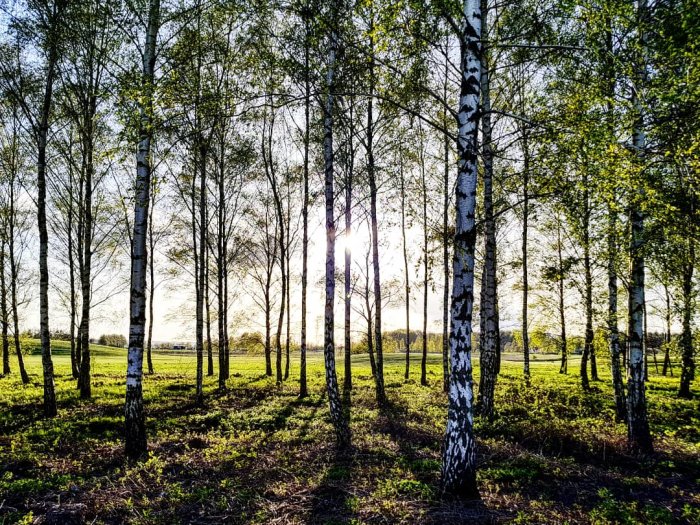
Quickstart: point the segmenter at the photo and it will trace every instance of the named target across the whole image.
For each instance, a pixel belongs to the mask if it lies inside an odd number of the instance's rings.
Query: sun
[[[356,233],[352,233],[348,236],[343,232],[336,237],[336,248],[339,253],[344,253],[346,248],[348,246],[355,257],[362,255],[366,252],[369,244],[367,238]]]

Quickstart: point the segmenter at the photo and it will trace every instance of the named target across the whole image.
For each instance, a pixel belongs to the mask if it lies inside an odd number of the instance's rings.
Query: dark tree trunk
[[[148,299],[148,327],[146,347],[148,374],[154,374],[152,355],[152,339],[154,320],[155,273],[154,258],[155,242],[153,228],[153,212],[155,204],[155,188],[151,187],[151,200],[149,212],[148,237],[149,252],[150,256],[148,260],[149,272],[149,281],[150,285],[148,289],[149,296]],[[153,187],[153,180],[151,182]]]
[[[568,351],[566,327],[565,306],[565,294],[564,290],[565,280],[565,276],[563,258],[563,248],[561,236],[561,224],[558,219],[557,226],[557,246],[559,270],[558,282],[559,288],[559,301],[560,333],[560,343],[561,359],[560,374],[568,374]]]
[[[374,156],[374,142],[373,87],[375,83],[374,78],[374,57],[373,36],[370,36],[370,56],[369,61],[370,79],[369,83],[370,89],[368,101],[366,138],[367,158],[367,168],[370,193],[370,209],[372,254],[374,283],[374,308],[375,314],[374,325],[375,335],[376,369],[375,379],[377,403],[383,407],[387,402],[384,385],[383,357],[382,322],[382,296],[380,272],[378,229],[377,192],[376,174]],[[370,29],[370,35],[373,35],[374,20],[371,14]]]
[[[310,34],[308,4],[304,14],[305,37],[304,54],[304,71],[305,93],[304,109],[305,119],[304,142],[303,189],[302,218],[302,265],[301,288],[301,323],[300,346],[300,388],[299,397],[304,398],[308,395],[307,378],[307,303],[308,269],[308,236],[309,178],[310,119],[311,94],[310,89],[310,68],[309,64],[310,48]]]
[[[283,382],[282,359],[282,333],[284,325],[287,291],[287,277],[286,266],[287,258],[286,231],[283,205],[277,179],[272,151],[274,124],[274,112],[269,121],[265,120],[262,141],[262,152],[266,175],[273,194],[277,229],[277,242],[279,246],[279,258],[281,283],[280,300],[280,305],[275,336],[276,364],[276,381],[279,386]],[[272,100],[269,104],[272,108]]]
[[[584,257],[584,278],[585,282],[584,289],[585,323],[585,329],[584,346],[581,364],[581,379],[583,388],[587,390],[590,386],[588,374],[588,361],[591,360],[591,379],[597,380],[597,376],[593,376],[594,364],[594,355],[593,344],[594,340],[593,321],[592,288],[592,267],[590,252],[590,244],[588,236],[588,227],[586,223],[584,227],[584,239],[583,243]]]
[[[371,318],[367,320],[368,326],[367,325],[368,347],[368,353],[371,369],[372,377],[376,376],[376,364],[374,350],[373,336],[373,332],[372,319]]]
[[[222,391],[226,390],[227,370],[227,351],[228,343],[226,333],[226,316],[227,312],[225,283],[226,261],[227,256],[225,247],[226,225],[225,209],[226,205],[225,198],[225,171],[224,167],[225,143],[225,137],[223,131],[219,146],[219,156],[217,180],[218,198],[217,221],[217,252],[216,256],[217,262],[217,296],[218,318],[217,323],[219,344],[218,349],[218,388]]]
[[[423,278],[423,319],[422,342],[421,377],[421,385],[428,386],[427,373],[427,335],[428,313],[429,270],[429,256],[428,252],[429,244],[428,229],[427,206],[427,183],[426,178],[422,134],[422,129],[420,129],[421,137],[420,153],[422,193],[423,229],[423,269],[424,273]]]
[[[0,322],[2,326],[2,342],[3,364],[3,375],[10,374],[9,351],[9,315],[7,301],[7,295],[5,265],[6,257],[6,245],[5,234],[0,241],[0,313],[1,317]]]
[[[369,359],[371,367],[372,377],[374,378],[376,374],[376,364],[374,351],[373,322],[372,324],[373,314],[370,297],[371,292],[370,285],[370,274],[369,253],[368,251],[365,260],[365,283],[364,292],[367,327],[367,342]]]
[[[69,270],[70,316],[70,324],[69,331],[70,341],[72,377],[78,380],[80,373],[80,357],[76,351],[76,339],[75,335],[77,310],[77,297],[75,287],[75,268],[73,238],[73,226],[74,210],[73,208],[74,198],[72,194],[73,190],[73,162],[68,162],[69,178],[69,188],[71,193],[68,197],[67,244]],[[69,153],[72,158],[73,150],[72,134],[69,146]]]
[[[93,120],[97,110],[96,103],[96,97],[90,89],[91,97],[84,125],[83,138],[85,162],[85,173],[83,211],[84,218],[82,247],[83,251],[83,262],[81,270],[81,284],[82,304],[81,323],[79,331],[79,336],[81,341],[80,386],[80,398],[87,399],[91,397],[91,357],[89,340],[91,307],[91,284],[93,225],[93,209],[92,204],[94,161],[93,157],[94,145]]]
[[[523,177],[523,211],[522,234],[522,283],[523,287],[522,298],[522,333],[523,355],[523,372],[526,383],[530,382],[530,364],[529,345],[528,322],[528,296],[529,292],[528,273],[528,249],[527,245],[529,210],[529,154],[527,146],[527,136],[524,134],[523,141],[524,162]]]
[[[666,319],[666,329],[664,351],[664,361],[662,371],[662,375],[666,376],[668,372],[673,378],[673,370],[670,355],[670,349],[672,340],[671,325],[671,300],[668,286],[664,284],[666,307],[665,313]]]
[[[23,384],[29,384],[29,377],[25,368],[21,347],[19,327],[19,309],[17,289],[18,271],[18,267],[15,249],[15,222],[16,218],[15,213],[15,177],[13,173],[13,177],[10,183],[10,200],[9,247],[10,277],[11,308],[12,310],[15,353],[17,355],[20,374]]]
[[[449,215],[451,189],[450,184],[450,157],[449,136],[444,133],[443,142],[443,236],[443,321],[442,353],[443,375],[443,391],[448,393],[449,387],[450,368],[449,317],[450,287],[450,253],[449,248],[450,238]],[[446,57],[443,90],[444,103],[447,105],[449,73],[449,61]],[[443,112],[443,125],[448,126],[447,108]]]
[[[405,285],[405,319],[406,323],[405,328],[405,372],[404,377],[407,381],[409,377],[410,365],[410,282],[409,265],[408,250],[406,234],[406,198],[405,177],[403,167],[403,159],[402,152],[400,152],[400,179],[401,211],[401,226],[403,254]]]
[[[345,190],[345,233],[344,268],[344,356],[345,373],[344,380],[344,390],[352,390],[352,373],[351,350],[352,346],[351,337],[351,276],[352,254],[351,242],[352,230],[352,200],[354,159],[353,138],[351,134],[349,147],[350,151],[349,158],[349,165],[346,173]],[[352,104],[349,111],[350,125],[350,129],[354,132],[353,111]]]
[[[271,334],[271,317],[272,313],[271,311],[272,307],[271,302],[271,277],[268,271],[265,293],[265,352],[266,374],[267,376],[272,377],[273,373],[272,370],[271,355],[272,351]]]
[[[330,45],[328,55],[327,90],[323,124],[324,132],[323,147],[324,153],[325,205],[326,247],[325,284],[326,289],[324,319],[324,355],[326,382],[330,413],[336,433],[337,446],[341,449],[349,448],[351,439],[347,413],[343,410],[338,385],[335,362],[334,325],[335,278],[335,246],[336,232],[334,212],[334,158],[333,135],[334,88],[335,62],[338,44],[338,38],[334,28],[330,35]]]
[[[290,258],[289,249],[287,252],[287,261],[286,265],[287,271],[287,282],[286,305],[286,320],[285,327],[286,325],[285,344],[285,361],[284,378],[285,382],[289,378],[290,370],[290,356],[291,334],[291,289]],[[287,246],[289,246],[290,239],[289,238],[289,229],[290,225],[288,222],[287,229]]]
[[[691,399],[692,395],[690,387],[695,375],[695,364],[693,355],[694,351],[693,339],[692,322],[694,306],[693,278],[695,263],[695,252],[694,241],[690,239],[687,242],[688,246],[687,261],[684,265],[682,288],[683,311],[682,309],[682,329],[680,341],[681,353],[681,365],[680,384],[678,393],[678,397]]]
[[[209,242],[207,239],[205,270],[204,289],[205,297],[206,319],[207,361],[207,376],[214,376],[213,351],[213,346],[211,332],[211,311],[210,288],[210,283],[209,246]],[[218,345],[221,346],[221,340]]]
[[[493,156],[490,90],[489,53],[484,53],[481,66],[481,95],[483,114],[481,119],[483,171],[484,233],[485,241],[480,302],[480,362],[481,372],[477,406],[480,413],[488,419],[494,416],[494,399],[498,370],[499,340],[498,336],[499,326],[497,303],[497,282],[496,227],[493,208]],[[488,31],[488,8],[486,0],[481,0],[482,34],[485,38]]]
[[[197,275],[196,286],[197,290],[196,298],[196,389],[195,404],[199,406],[204,404],[203,383],[204,333],[204,317],[206,286],[206,225],[207,221],[206,206],[206,166],[207,154],[206,147],[203,143],[203,139],[200,135],[197,147],[199,179],[199,228],[198,233],[198,249],[194,254],[197,261],[196,270]],[[193,202],[193,214],[196,208]],[[196,226],[195,220],[192,226]]]
[[[48,53],[48,59],[45,88],[39,125],[36,131],[37,139],[37,206],[39,238],[39,269],[40,291],[39,295],[40,325],[40,334],[42,353],[43,383],[43,408],[45,417],[54,417],[57,413],[49,322],[49,307],[48,234],[46,212],[46,153],[54,82],[58,57],[56,38],[51,38]],[[57,31],[58,20],[61,15],[54,4],[52,16],[53,29]]]

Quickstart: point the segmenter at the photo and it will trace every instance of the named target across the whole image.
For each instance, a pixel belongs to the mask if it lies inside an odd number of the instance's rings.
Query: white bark
[[[142,373],[146,311],[147,242],[148,216],[151,168],[150,163],[150,155],[152,131],[153,91],[156,40],[158,31],[160,15],[160,0],[150,0],[147,32],[143,60],[142,78],[143,102],[140,108],[139,140],[136,158],[137,168],[132,245],[130,299],[130,325],[126,389],[125,415],[126,429],[126,456],[132,458],[138,458],[146,454],[147,449],[142,389]]]
[[[451,374],[450,379],[448,417],[443,457],[442,482],[444,492],[463,497],[473,497],[477,495],[476,478],[476,445],[473,432],[473,403],[471,349],[474,280],[474,255],[476,240],[475,213],[476,205],[478,108],[480,95],[481,55],[481,8],[479,0],[465,0],[463,6],[463,16],[461,39],[461,81],[458,118],[459,130],[457,145],[459,157],[456,190],[456,223],[454,244],[450,347]]]
[[[630,218],[631,239],[630,246],[629,326],[629,363],[627,405],[628,440],[631,451],[645,454],[654,451],[647,418],[644,377],[643,331],[643,314],[645,298],[645,266],[643,254],[644,219],[640,207],[643,192],[635,197],[631,203]],[[632,141],[641,163],[646,147],[646,139],[643,120],[643,110],[638,92],[634,90],[634,102],[637,112],[637,119],[634,126]],[[641,0],[638,5],[638,18],[640,26],[642,48],[644,43],[644,34],[641,26],[647,11],[646,0]],[[646,79],[646,67],[642,65],[637,90]]]

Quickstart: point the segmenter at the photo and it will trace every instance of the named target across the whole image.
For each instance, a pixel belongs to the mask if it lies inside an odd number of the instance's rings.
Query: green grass
[[[233,356],[230,389],[225,395],[216,392],[216,377],[205,377],[206,407],[194,407],[194,357],[191,353],[154,355],[155,375],[145,377],[144,387],[150,455],[148,462],[125,464],[122,451],[125,350],[94,346],[93,400],[81,402],[70,374],[68,344],[54,344],[59,417],[48,421],[41,417],[41,357],[33,353],[26,360],[32,383],[23,387],[16,374],[0,379],[0,523],[32,522],[38,516],[53,524],[78,522],[160,524],[193,523],[497,523],[700,523],[700,436],[699,399],[681,400],[674,397],[678,379],[653,375],[648,385],[649,415],[657,450],[655,457],[639,460],[626,454],[624,425],[615,423],[609,375],[604,362],[599,365],[604,375],[589,393],[582,392],[577,375],[560,376],[557,362],[533,360],[531,387],[522,384],[520,362],[504,361],[497,389],[498,417],[490,422],[476,419],[481,502],[466,504],[440,499],[440,452],[446,414],[439,356],[429,356],[429,388],[419,386],[419,355],[412,356],[412,378],[403,380],[403,355],[386,355],[386,384],[391,407],[380,411],[376,406],[368,361],[364,356],[353,356],[354,390],[345,397],[351,404],[353,447],[349,454],[336,455],[325,394],[321,356],[312,354],[309,365],[310,397],[300,401],[297,396],[298,358],[294,355],[290,379],[280,389],[265,375],[263,357]]]

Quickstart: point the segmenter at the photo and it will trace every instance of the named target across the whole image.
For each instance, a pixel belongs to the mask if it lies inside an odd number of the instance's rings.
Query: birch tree
[[[149,0],[145,41],[142,54],[141,93],[139,105],[138,146],[136,157],[136,177],[131,262],[130,306],[130,324],[126,389],[125,414],[126,431],[125,436],[125,453],[128,458],[137,459],[146,455],[147,447],[142,387],[144,342],[146,315],[146,279],[148,267],[147,239],[148,235],[148,223],[151,182],[151,143],[153,135],[154,87],[155,82],[154,73],[156,58],[156,42],[161,21],[160,16],[160,0]]]
[[[643,247],[644,241],[644,218],[641,208],[641,200],[643,193],[638,192],[631,196],[630,209],[630,236],[629,318],[629,331],[628,338],[629,368],[627,386],[627,414],[628,440],[630,448],[633,452],[646,454],[654,451],[647,417],[644,375],[643,336],[644,338],[643,315],[645,299],[645,271]],[[638,91],[647,79],[646,73],[647,65],[642,57],[637,64],[637,83],[633,91],[632,105],[637,113],[632,133],[632,145],[638,156],[640,165],[644,162],[646,145],[646,135],[644,127],[644,116],[641,95]],[[637,4],[637,30],[639,34],[640,51],[643,58],[646,25],[649,21],[649,11],[645,0],[640,0]]]
[[[338,24],[340,15],[338,5],[333,4],[331,11],[331,25],[328,36],[328,45],[326,69],[325,103],[323,109],[323,133],[324,181],[326,241],[325,287],[324,332],[324,356],[326,383],[331,417],[335,430],[337,443],[340,449],[349,447],[351,438],[347,413],[343,410],[338,385],[335,362],[334,323],[335,282],[335,244],[336,240],[334,178],[335,173],[333,136],[334,130],[334,112],[338,42]]]
[[[459,28],[460,42],[460,87],[458,119],[458,165],[456,191],[456,222],[454,244],[452,304],[451,311],[450,352],[451,370],[448,403],[448,414],[442,465],[442,492],[468,498],[478,495],[476,483],[476,445],[474,437],[471,347],[474,282],[474,258],[476,239],[477,147],[478,120],[477,115],[480,97],[482,43],[481,38],[481,6],[479,0],[467,0],[463,3]]]

